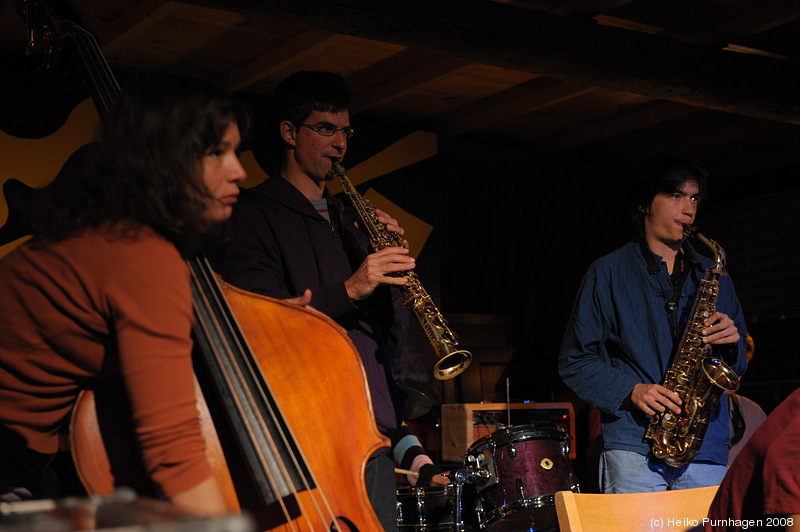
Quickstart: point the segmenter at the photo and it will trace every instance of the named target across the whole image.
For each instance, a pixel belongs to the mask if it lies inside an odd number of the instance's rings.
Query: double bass
[[[376,428],[365,375],[357,352],[344,331],[334,322],[317,311],[239,290],[221,281],[201,255],[189,261],[195,320],[194,331],[198,405],[207,445],[207,454],[231,512],[245,510],[255,519],[259,530],[312,531],[381,531],[381,526],[369,502],[363,478],[366,461],[378,449],[389,444]],[[138,485],[127,429],[114,423],[124,418],[124,402],[110,401],[116,388],[99,386],[93,391],[83,391],[75,407],[70,425],[70,445],[77,473],[90,495],[107,495],[118,485],[132,483],[141,494],[148,496],[146,482]],[[68,40],[73,57],[83,72],[101,115],[114,103],[119,88],[93,37],[73,21],[51,19],[47,31],[55,32],[59,41]],[[34,1],[26,1],[24,9],[40,8]]]

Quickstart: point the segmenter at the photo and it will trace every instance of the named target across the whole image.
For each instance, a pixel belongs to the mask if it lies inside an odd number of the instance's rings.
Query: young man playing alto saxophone
[[[678,394],[660,385],[685,328],[700,281],[713,261],[698,254],[684,238],[684,226],[693,222],[700,202],[706,193],[705,171],[673,156],[657,154],[635,168],[629,185],[631,218],[640,238],[593,262],[583,279],[563,341],[559,357],[559,372],[566,384],[580,397],[601,411],[603,447],[600,459],[599,484],[604,493],[643,492],[717,485],[725,475],[729,438],[727,409],[720,407],[710,421],[700,450],[693,462],[683,467],[672,467],[653,457],[644,438],[650,415],[668,410],[678,415],[682,406]],[[729,276],[723,275],[720,280],[715,313],[706,319],[702,339],[740,375],[746,368],[744,341],[746,333],[742,311]]]

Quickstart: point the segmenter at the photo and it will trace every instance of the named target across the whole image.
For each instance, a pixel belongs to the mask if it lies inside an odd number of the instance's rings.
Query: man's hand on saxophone
[[[375,213],[379,222],[385,225],[386,229],[391,232],[396,233],[401,239],[404,235],[404,229],[400,227],[398,221],[392,217],[386,212],[376,208]],[[403,239],[404,246],[408,249],[408,241]]]
[[[390,275],[414,269],[415,265],[415,259],[409,256],[408,243],[404,241],[406,247],[393,246],[385,248],[370,254],[348,280],[345,281],[345,288],[350,298],[355,301],[364,299],[370,296],[379,285],[385,284],[401,286],[408,282],[406,277]],[[375,213],[379,222],[385,225],[387,230],[395,233],[402,238],[404,231],[395,219],[383,211],[376,209]]]
[[[631,395],[631,401],[634,406],[649,416],[669,410],[677,414],[681,412],[680,407],[681,403],[680,396],[659,384],[652,384],[638,383],[634,388]],[[727,314],[720,312],[714,312],[704,323],[706,327],[703,331],[703,342],[714,345],[735,344],[739,341],[740,337],[738,330],[734,322]]]
[[[634,406],[649,416],[655,415],[656,412],[663,412],[669,410],[677,414],[681,411],[680,406],[682,402],[679,395],[659,384],[652,384],[640,383],[635,385],[631,394],[631,401]]]
[[[731,344],[739,342],[741,338],[735,323],[727,314],[720,312],[714,312],[704,323],[706,327],[703,331],[703,342],[713,344]]]
[[[679,395],[664,385],[639,383],[635,385],[631,395],[631,403],[649,416],[654,416],[669,411],[677,415],[681,414],[680,406],[682,401]],[[703,321],[704,328],[702,331],[704,343],[729,346],[738,342],[740,337],[737,328],[732,320],[727,314],[720,312],[714,312],[711,316]],[[651,421],[651,424],[658,418],[654,417]],[[661,426],[661,421],[656,426]]]
[[[369,297],[378,286],[384,284],[402,286],[408,282],[407,278],[398,276],[396,277],[389,274],[411,270],[415,267],[415,259],[408,255],[408,249],[400,247],[390,247],[370,254],[349,279],[345,281],[345,289],[352,300],[361,300]]]

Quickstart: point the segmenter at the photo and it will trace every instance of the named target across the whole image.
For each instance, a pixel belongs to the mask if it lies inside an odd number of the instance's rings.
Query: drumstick
[[[419,475],[419,473],[404,469],[396,468],[394,469],[395,473],[408,475],[417,476]]]

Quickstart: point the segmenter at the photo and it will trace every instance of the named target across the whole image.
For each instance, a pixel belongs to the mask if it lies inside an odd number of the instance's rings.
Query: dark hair
[[[644,221],[646,216],[650,211],[654,199],[658,194],[670,195],[680,190],[687,181],[693,180],[697,182],[699,187],[699,196],[701,200],[707,194],[707,170],[699,163],[687,161],[679,157],[669,154],[656,154],[645,159],[630,169],[628,180],[628,204],[630,220],[635,230],[640,237],[644,237]]]
[[[85,228],[97,227],[108,222],[117,222],[128,231],[141,224],[149,226],[176,245],[184,256],[193,253],[202,232],[209,228],[203,223],[207,191],[203,186],[200,163],[205,153],[220,142],[229,124],[236,122],[244,139],[250,132],[249,112],[243,105],[215,85],[191,75],[156,71],[145,71],[133,75],[126,83],[117,101],[103,122],[103,131],[99,142],[77,155],[68,176],[60,176],[47,189],[35,232],[38,241],[61,240]]]
[[[345,80],[340,74],[322,71],[301,71],[292,74],[283,80],[274,90],[268,124],[269,130],[269,152],[268,156],[270,168],[266,169],[268,173],[279,171],[286,146],[280,135],[279,124],[288,120],[298,129],[314,111],[336,113],[349,110],[350,100],[348,87]]]
[[[287,119],[298,127],[315,111],[336,113],[349,110],[350,101],[348,88],[345,80],[340,74],[320,71],[301,71],[291,75],[281,82],[276,88],[273,95],[273,125],[277,125]]]

